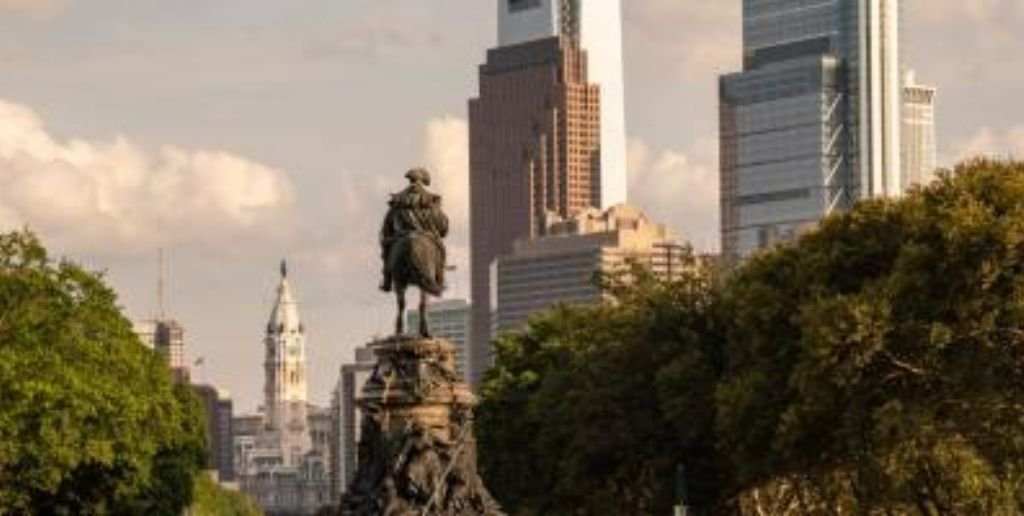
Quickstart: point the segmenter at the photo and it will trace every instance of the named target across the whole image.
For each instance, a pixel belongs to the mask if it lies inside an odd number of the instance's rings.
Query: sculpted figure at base
[[[378,357],[378,365],[363,389],[359,404],[362,411],[361,435],[358,450],[358,471],[343,500],[341,515],[349,516],[503,516],[501,509],[488,492],[477,472],[477,448],[473,428],[472,408],[475,398],[454,371],[454,349],[448,342],[408,337],[386,339],[372,344]]]
[[[441,296],[445,287],[446,250],[443,240],[448,234],[449,222],[441,207],[441,197],[426,190],[430,183],[430,173],[424,168],[414,168],[405,175],[410,183],[407,188],[391,196],[389,207],[380,232],[380,241],[384,265],[381,289],[386,292],[394,291],[396,295],[398,314],[396,322],[396,335],[404,334],[405,293],[409,286],[417,286],[420,291],[420,336],[430,337],[429,327],[425,314],[428,295]]]

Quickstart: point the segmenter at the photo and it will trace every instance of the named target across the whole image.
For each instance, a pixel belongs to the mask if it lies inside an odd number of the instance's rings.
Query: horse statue
[[[427,188],[430,184],[430,174],[425,168],[414,168],[405,175],[410,184],[400,192],[392,194],[388,203],[389,207],[380,232],[380,241],[383,264],[383,279],[380,290],[395,293],[398,311],[395,329],[396,335],[403,335],[405,331],[404,316],[406,305],[406,292],[409,286],[417,286],[420,292],[419,313],[419,334],[425,338],[431,338],[426,310],[429,296],[441,297],[445,287],[446,249],[443,240],[448,234],[449,222],[441,207],[441,196],[431,193]]]

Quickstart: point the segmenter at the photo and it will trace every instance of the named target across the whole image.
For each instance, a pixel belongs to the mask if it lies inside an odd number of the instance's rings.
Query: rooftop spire
[[[287,275],[288,273],[287,262],[283,259],[280,264],[280,268],[281,278],[277,290],[277,297],[270,318],[268,326],[268,331],[276,333],[283,333],[290,330],[302,331],[302,326],[299,317],[297,305],[290,286]]]
[[[166,317],[165,304],[165,285],[164,250],[161,246],[158,250],[158,282],[157,286],[158,308],[158,318],[163,321]]]

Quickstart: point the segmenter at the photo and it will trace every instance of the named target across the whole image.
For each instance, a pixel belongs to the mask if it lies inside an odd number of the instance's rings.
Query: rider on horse
[[[394,291],[397,297],[399,310],[396,332],[400,335],[404,330],[403,318],[405,303],[404,293],[408,286],[415,285],[421,290],[420,317],[420,332],[424,337],[429,336],[426,323],[426,294],[441,296],[445,287],[444,277],[446,256],[443,240],[448,234],[449,222],[441,207],[441,197],[428,191],[426,187],[430,185],[430,174],[426,169],[414,168],[405,175],[410,184],[402,191],[392,195],[380,234],[380,241],[384,266],[381,289],[386,292]]]

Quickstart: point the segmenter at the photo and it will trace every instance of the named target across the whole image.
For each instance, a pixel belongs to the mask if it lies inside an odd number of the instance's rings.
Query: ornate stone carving
[[[450,343],[440,340],[397,336],[371,344],[378,360],[374,374],[367,382],[358,403],[363,415],[357,475],[342,503],[341,514],[345,516],[479,516],[498,516],[504,514],[486,489],[478,474],[472,411],[476,399],[454,371],[454,348]]]

